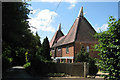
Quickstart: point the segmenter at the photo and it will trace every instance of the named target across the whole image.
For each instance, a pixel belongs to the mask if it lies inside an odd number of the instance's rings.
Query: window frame
[[[88,49],[90,49],[89,46],[86,46],[86,51],[89,52],[91,51]]]
[[[69,54],[69,47],[67,45],[66,49],[66,53]]]
[[[61,51],[62,48],[60,47],[56,48],[59,50],[57,51]]]
[[[52,48],[52,52],[56,51],[54,50],[56,49]]]

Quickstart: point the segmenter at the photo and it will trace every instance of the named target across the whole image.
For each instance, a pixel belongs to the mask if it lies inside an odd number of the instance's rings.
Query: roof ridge
[[[83,17],[84,16],[83,13],[83,5],[80,9],[78,16],[79,17]]]
[[[74,43],[76,41],[77,33],[78,33],[78,29],[80,24],[80,20],[82,18],[78,17],[79,18],[78,22],[79,24],[77,24],[77,30],[75,34],[75,36]]]

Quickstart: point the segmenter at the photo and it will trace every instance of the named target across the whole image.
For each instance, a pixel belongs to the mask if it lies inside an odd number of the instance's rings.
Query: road
[[[8,70],[6,76],[1,80],[105,80],[101,78],[87,78],[73,77],[33,77],[28,74],[23,67],[19,66],[15,66],[17,67],[12,67],[12,68]]]

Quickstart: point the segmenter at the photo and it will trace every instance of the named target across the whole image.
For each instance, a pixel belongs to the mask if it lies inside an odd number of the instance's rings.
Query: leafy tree
[[[51,60],[50,54],[50,50],[49,41],[47,37],[46,37],[43,42],[42,46],[43,50],[43,53],[42,54],[45,59],[46,57],[46,60]]]
[[[31,32],[29,28],[31,27],[29,25],[27,19],[29,19],[28,15],[30,11],[27,7],[30,6],[26,3],[20,2],[3,2],[2,5],[2,44],[3,44],[2,48],[2,52],[4,56],[2,57],[13,58],[13,65],[19,64],[20,63],[21,65],[24,64],[25,60],[25,54],[24,56],[26,49],[31,49],[31,47],[30,43],[32,43],[33,38],[33,34]],[[17,61],[17,59],[21,60],[22,61]]]
[[[26,35],[30,33],[30,30],[27,28],[31,27],[28,25],[28,23],[27,19],[30,19],[28,18],[29,10],[25,7],[27,7],[27,4],[26,3],[18,2],[3,2],[2,5],[2,15],[3,13],[2,18],[2,28],[3,26],[2,30],[2,34],[3,38],[2,38],[4,42],[11,46],[23,46],[24,44],[23,40],[25,39],[23,38],[27,38]]]
[[[96,50],[100,52],[99,55],[100,55],[99,66],[104,73],[109,73],[108,75],[104,75],[104,79],[105,78],[108,80],[119,80],[120,78],[120,20],[117,21],[116,19],[111,16],[110,16],[108,24],[109,24],[108,27],[109,27],[107,31],[105,31],[98,33],[95,35],[98,39],[99,43],[100,44],[96,45]]]

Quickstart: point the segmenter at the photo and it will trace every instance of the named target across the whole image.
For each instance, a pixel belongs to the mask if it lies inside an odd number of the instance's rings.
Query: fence
[[[89,71],[89,64],[85,63],[57,63],[50,66],[50,71],[53,73],[65,73],[69,74],[73,76],[77,76],[86,77]]]

